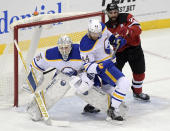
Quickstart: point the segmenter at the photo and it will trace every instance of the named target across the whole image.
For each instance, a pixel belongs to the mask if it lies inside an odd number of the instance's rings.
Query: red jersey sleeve
[[[127,37],[131,37],[133,39],[135,37],[140,35],[142,31],[140,25],[135,19],[133,16],[134,15],[128,14],[127,21],[127,27],[129,32],[128,33]]]

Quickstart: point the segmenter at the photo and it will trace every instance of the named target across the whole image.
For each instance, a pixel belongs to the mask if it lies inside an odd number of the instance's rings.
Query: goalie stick
[[[43,72],[43,75],[47,74],[56,69],[57,68],[53,68],[49,70]]]
[[[30,72],[28,71],[25,60],[24,59],[21,51],[18,45],[16,40],[14,40],[14,43],[19,55],[24,66],[26,75],[28,76],[27,78],[27,82],[30,89],[35,97],[35,99],[42,115],[43,117],[43,121],[44,119],[45,124],[49,125],[64,126],[68,126],[69,124],[69,122],[67,121],[59,121],[51,120],[49,116],[48,112],[42,97],[41,98],[40,92],[35,92],[36,86],[37,85],[36,80],[35,74],[34,74],[31,69]]]
[[[47,123],[48,119],[49,121],[49,116],[46,108],[42,98],[40,94],[41,93],[36,93],[35,90],[36,86],[36,82],[34,81],[35,79],[34,80],[35,76],[33,79],[32,71],[30,69],[30,73],[29,73],[24,59],[20,49],[16,41],[17,40],[14,40],[15,46],[17,49],[20,57],[25,69],[26,75],[28,76],[27,81],[28,85],[30,89],[34,95],[37,103],[41,112],[45,122]]]

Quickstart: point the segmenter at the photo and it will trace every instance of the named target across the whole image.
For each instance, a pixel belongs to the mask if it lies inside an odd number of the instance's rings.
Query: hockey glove
[[[126,37],[129,33],[129,31],[128,27],[122,26],[118,32],[119,35],[123,37]]]
[[[121,48],[126,44],[126,40],[123,38],[119,36],[116,38],[115,39],[113,42],[109,42],[111,43],[112,46],[113,44],[113,48],[117,48],[115,47],[119,46],[118,50],[119,49]],[[119,45],[118,46],[118,44],[119,44]]]
[[[77,93],[79,94],[83,94],[93,87],[94,82],[92,81],[94,80],[89,79],[89,76],[88,75],[92,76],[90,74],[86,75],[88,74],[84,72],[85,73],[80,74],[82,75],[80,76],[81,80],[80,84],[76,87],[76,83],[75,86],[77,89]]]

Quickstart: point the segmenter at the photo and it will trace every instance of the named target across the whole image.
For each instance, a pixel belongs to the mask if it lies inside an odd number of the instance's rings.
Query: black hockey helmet
[[[119,8],[117,4],[115,3],[109,3],[106,8],[106,11],[117,10],[119,10]]]

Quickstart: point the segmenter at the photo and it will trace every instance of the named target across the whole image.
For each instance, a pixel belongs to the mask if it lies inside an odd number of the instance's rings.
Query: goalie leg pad
[[[45,101],[46,101],[46,105],[47,109],[51,108],[54,104],[64,96],[71,87],[70,86],[69,82],[71,78],[71,77],[68,76],[61,73],[57,75],[46,89],[46,91],[44,95]]]
[[[33,96],[33,100],[28,104],[26,111],[27,109],[27,112],[30,116],[33,121],[40,121],[42,118],[42,116],[39,108],[34,97]]]
[[[105,92],[100,89],[101,88],[94,87],[92,88],[87,92],[89,93],[83,94],[76,93],[77,97],[78,96],[89,104],[94,106],[96,108],[101,110],[101,111],[106,113],[110,105],[110,95],[109,95]],[[128,106],[124,103],[126,102],[122,102],[119,106],[119,110],[120,114],[124,116],[128,110]]]
[[[68,76],[61,73],[57,75],[50,83],[44,92],[45,93],[41,93],[41,95],[43,99],[47,109],[48,110],[59,100],[63,97],[70,88],[69,82],[71,78]],[[31,116],[32,120],[36,121],[41,120],[42,116],[38,106],[35,99],[33,99],[30,104],[29,103],[27,107],[27,111]]]
[[[109,96],[104,92],[102,90],[95,87],[94,87],[92,88],[88,91],[89,92],[83,94],[79,93],[76,93],[77,97],[78,96],[85,101],[91,105],[95,106],[94,107],[99,109],[103,112],[107,112],[108,106],[108,98]]]

